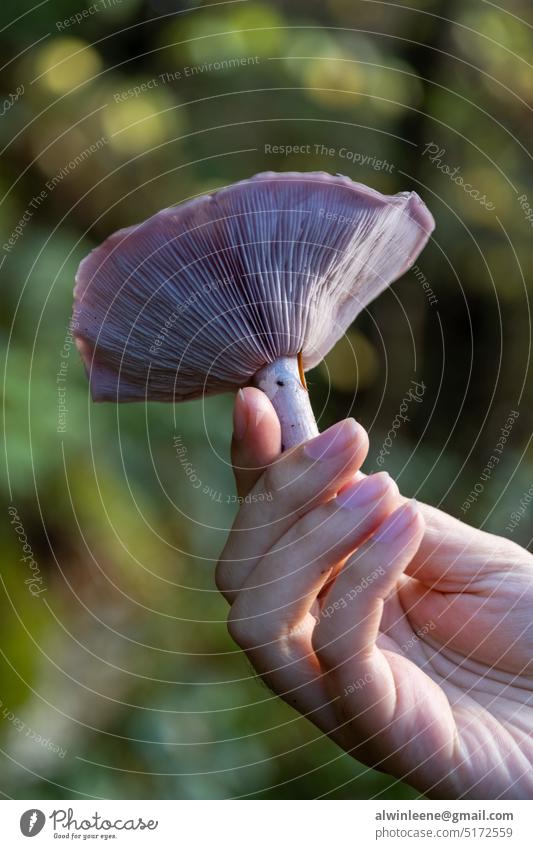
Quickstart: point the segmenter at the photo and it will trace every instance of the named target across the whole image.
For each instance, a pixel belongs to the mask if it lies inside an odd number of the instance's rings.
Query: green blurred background
[[[408,787],[354,762],[260,684],[225,631],[226,604],[214,588],[214,563],[236,510],[229,458],[232,397],[180,405],[92,406],[82,365],[68,335],[73,282],[79,260],[109,233],[182,200],[267,169],[340,172],[387,193],[416,189],[435,215],[437,230],[417,266],[367,309],[321,367],[309,374],[310,392],[322,428],[352,413],[371,431],[371,447],[366,470],[377,470],[376,458],[413,379],[427,387],[396,435],[383,466],[396,475],[404,492],[441,506],[462,520],[530,545],[533,504],[516,513],[532,483],[529,270],[533,255],[528,203],[533,206],[531,155],[533,22],[519,19],[532,11],[516,0],[503,11],[481,0],[395,4],[349,0],[204,3],[136,0],[26,4],[5,0],[0,11],[3,102],[1,106],[2,345],[5,356],[5,453],[0,626],[0,791],[8,797],[214,798],[417,797]],[[496,467],[483,472],[512,410],[516,416]],[[20,534],[25,533],[41,582],[30,586],[28,561],[22,561]],[[284,156],[267,145],[310,145],[303,153]],[[476,199],[453,180],[459,173],[479,193]],[[186,448],[188,474],[176,451],[177,438]],[[11,503],[20,518],[18,536],[7,509]]]

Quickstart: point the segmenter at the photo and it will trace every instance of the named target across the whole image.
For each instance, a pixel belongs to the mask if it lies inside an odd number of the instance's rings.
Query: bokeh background
[[[531,161],[533,16],[526,3],[510,0],[503,10],[483,0],[395,3],[353,0],[194,3],[159,0],[47,0],[37,4],[3,0],[0,15],[2,77],[0,190],[4,445],[0,639],[0,793],[16,798],[311,798],[416,798],[412,789],[352,760],[260,684],[225,631],[226,604],[214,588],[214,563],[236,510],[229,458],[232,398],[228,396],[182,405],[91,405],[85,376],[69,331],[74,274],[81,258],[109,233],[167,206],[266,169],[340,172],[387,193],[416,189],[436,216],[436,232],[417,265],[365,311],[321,367],[309,374],[310,392],[322,427],[354,414],[372,434],[366,471],[378,469],[377,457],[413,379],[426,387],[393,438],[383,466],[396,475],[404,492],[435,504],[468,522],[530,546],[533,520],[533,490],[530,269],[533,258]],[[287,156],[273,153],[269,145],[310,145],[304,152]],[[507,432],[498,463],[486,469],[505,428]],[[186,447],[187,468],[176,451],[177,440]],[[456,181],[459,174],[472,187],[470,195]]]

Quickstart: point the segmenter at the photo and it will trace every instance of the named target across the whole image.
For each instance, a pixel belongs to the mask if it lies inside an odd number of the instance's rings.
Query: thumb
[[[238,390],[234,408],[234,430],[231,450],[232,462],[239,496],[243,497],[248,494],[267,466],[271,464],[281,453],[281,429],[277,415],[268,397],[261,391],[253,386]]]

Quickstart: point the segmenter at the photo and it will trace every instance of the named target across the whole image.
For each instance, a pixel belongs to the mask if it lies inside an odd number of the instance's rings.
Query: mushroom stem
[[[253,377],[252,383],[264,392],[269,398],[275,409],[281,424],[282,447],[283,451],[293,447],[318,435],[318,429],[309,398],[307,390],[302,384],[298,364],[297,357],[281,357],[260,369]]]

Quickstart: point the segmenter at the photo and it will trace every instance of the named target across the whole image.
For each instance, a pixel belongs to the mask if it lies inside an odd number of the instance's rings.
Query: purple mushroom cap
[[[143,223],[116,232],[81,262],[76,278],[74,311],[77,341],[89,378],[94,401],[175,401],[234,390],[249,383],[258,370],[281,358],[300,356],[306,370],[319,363],[363,308],[413,263],[434,229],[434,220],[422,200],[413,191],[387,196],[343,176],[324,173],[281,173],[265,172],[207,195],[158,212]]]

